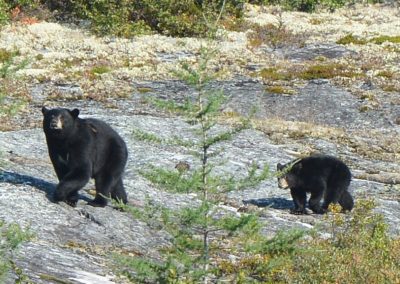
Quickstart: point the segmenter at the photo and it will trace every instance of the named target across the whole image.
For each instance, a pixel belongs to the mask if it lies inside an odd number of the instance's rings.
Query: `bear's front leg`
[[[72,207],[76,207],[77,205],[77,201],[78,203],[79,196],[78,192],[74,192],[70,194],[65,201],[65,203],[66,203]]]
[[[305,208],[295,208],[297,207],[290,209],[290,213],[296,215],[305,215],[307,214],[307,210],[306,212]]]
[[[66,192],[62,189],[63,188],[59,186],[61,185],[59,184],[56,189],[54,193],[53,198],[55,202],[65,201],[67,197],[67,196]]]
[[[55,202],[64,202],[73,207],[76,207],[79,197],[78,192],[74,192],[70,194],[67,196],[64,191],[61,190],[57,188],[54,194],[53,198]]]
[[[309,200],[309,206],[312,211],[317,214],[322,214],[326,213],[327,209],[328,208],[321,207],[321,200],[323,195],[323,191],[319,192],[313,192]]]
[[[76,168],[75,170],[70,172],[65,177],[58,185],[54,194],[54,198],[55,202],[63,201],[72,206],[75,207],[78,199],[78,191],[86,185],[89,180],[89,172],[85,171],[81,168]]]
[[[305,208],[306,202],[306,192],[300,188],[291,188],[291,195],[293,199],[294,204],[294,208],[291,209],[290,212],[292,214],[298,215],[307,214],[307,212]]]
[[[108,204],[108,200],[110,197],[111,188],[117,183],[120,181],[118,179],[117,182],[114,178],[115,175],[110,169],[109,172],[104,172],[106,171],[101,172],[96,176],[94,177],[95,181],[96,193],[95,199],[87,203],[90,205],[96,207],[104,207]]]

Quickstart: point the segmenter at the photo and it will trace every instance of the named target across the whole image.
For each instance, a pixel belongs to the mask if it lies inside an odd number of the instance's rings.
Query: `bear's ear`
[[[42,108],[42,114],[44,115],[50,110],[44,106]]]
[[[78,109],[74,109],[71,111],[69,111],[71,115],[74,119],[78,117],[79,113],[79,110]]]
[[[283,169],[283,168],[285,166],[280,163],[278,163],[277,166],[277,170],[280,171]]]

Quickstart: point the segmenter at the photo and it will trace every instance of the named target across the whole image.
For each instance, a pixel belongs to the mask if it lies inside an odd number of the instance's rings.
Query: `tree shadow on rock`
[[[249,204],[254,205],[260,207],[267,207],[275,209],[289,209],[293,207],[293,202],[290,200],[283,198],[279,198],[273,197],[275,198],[264,198],[256,199],[242,200],[245,205]]]
[[[55,202],[53,196],[56,188],[56,184],[48,182],[42,179],[37,178],[27,175],[19,174],[14,172],[4,171],[0,171],[0,183],[8,183],[16,185],[28,185],[36,188],[41,191],[45,192],[46,198],[50,201],[54,203]],[[80,195],[80,199],[89,200],[87,197]]]

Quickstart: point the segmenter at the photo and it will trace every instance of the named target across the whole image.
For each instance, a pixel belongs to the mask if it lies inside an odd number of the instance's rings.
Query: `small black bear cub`
[[[102,207],[106,206],[108,197],[127,203],[127,195],[123,187],[122,177],[127,160],[128,154],[126,145],[122,138],[108,125],[104,122],[96,119],[82,119],[78,117],[79,113],[78,109],[70,110],[62,108],[48,109],[45,107],[42,108],[43,117],[43,127],[47,142],[48,149],[50,157],[59,181],[54,196],[55,201],[63,201],[74,207],[78,200],[78,191],[84,187],[88,182],[91,177],[95,179],[96,195],[94,199],[87,204],[98,207]]]
[[[314,213],[321,214],[326,212],[330,203],[339,203],[344,211],[351,211],[354,205],[353,199],[348,190],[351,179],[351,174],[349,168],[341,161],[335,157],[324,155],[314,155],[293,161],[283,165],[278,162],[277,169],[281,174],[278,178],[278,184],[280,188],[290,188],[292,199],[293,197],[294,207],[291,211],[292,214],[306,214],[306,193],[312,193],[309,202],[309,207]],[[322,198],[324,199],[322,207],[320,203]]]

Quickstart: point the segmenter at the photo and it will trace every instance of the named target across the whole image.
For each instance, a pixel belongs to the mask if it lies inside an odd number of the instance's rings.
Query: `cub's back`
[[[351,174],[349,169],[345,163],[339,159],[335,157],[327,155],[312,155],[314,156],[307,157],[301,160],[303,173],[309,175],[320,175],[328,177],[329,176],[340,176],[347,179],[351,179]]]

